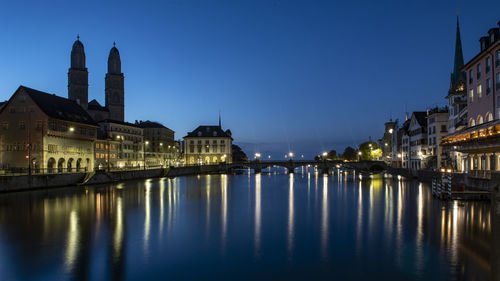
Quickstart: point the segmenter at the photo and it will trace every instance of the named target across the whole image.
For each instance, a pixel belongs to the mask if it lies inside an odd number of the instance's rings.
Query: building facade
[[[443,139],[442,145],[451,150],[459,152],[461,157],[457,161],[456,170],[460,171],[467,172],[472,176],[485,176],[491,171],[499,171],[500,161],[500,40],[499,27],[494,27],[489,30],[486,36],[480,38],[480,52],[470,60],[463,68],[467,76],[466,86],[467,96],[468,117],[467,128],[449,135]],[[500,27],[500,20],[498,24]]]
[[[397,126],[397,121],[392,121],[387,122],[384,124],[385,128],[383,137],[382,138],[378,140],[379,146],[382,149],[383,155],[382,157],[383,161],[389,164],[392,162],[393,156],[393,134],[395,134]]]
[[[116,151],[116,161],[110,162],[114,164],[114,168],[121,169],[139,168],[144,167],[144,148],[143,129],[136,125],[131,123],[118,121],[109,119],[106,119],[99,122],[100,135],[104,136],[100,143],[106,144],[108,139],[113,141],[110,145],[114,142],[117,146]],[[99,152],[103,154],[107,152]]]
[[[20,86],[0,111],[1,136],[1,154],[0,165],[7,170],[27,170],[32,173],[54,173],[90,171],[94,169],[94,143],[96,139],[97,125],[83,108],[74,101],[22,86]]]
[[[232,163],[232,141],[233,141],[230,130],[223,131],[221,125],[217,126],[199,126],[193,131],[188,133],[184,138],[184,161],[186,165],[200,165],[224,163]]]
[[[148,120],[149,121],[141,121],[134,123],[138,126],[143,129],[146,147],[145,148],[146,156],[145,154],[146,164],[149,167],[160,167],[177,166],[179,165],[180,149],[179,143],[175,141],[175,132],[172,130],[157,122],[153,122]]]
[[[429,111],[427,118],[427,130],[428,134],[427,149],[428,159],[427,164],[427,168],[432,169],[437,169],[445,166],[444,160],[446,157],[441,146],[440,147],[441,139],[448,134],[449,114],[447,108],[436,108]]]

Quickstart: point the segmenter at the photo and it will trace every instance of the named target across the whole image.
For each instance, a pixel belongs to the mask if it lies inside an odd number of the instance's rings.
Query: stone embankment
[[[464,186],[468,190],[481,190],[485,191],[490,189],[491,183],[490,185],[491,179],[479,178],[475,178],[471,177],[467,174],[457,173],[453,173],[451,177],[452,187],[455,188],[458,186]],[[434,178],[441,179],[442,173],[437,171],[417,170],[411,170],[400,168],[388,168],[387,172],[395,175],[399,175],[403,176],[407,178],[413,178],[426,183],[431,184]]]
[[[100,171],[84,173],[45,174],[33,175],[0,176],[0,192],[5,192],[29,190],[58,187],[90,185],[97,184],[103,184],[119,182],[131,180],[166,177],[172,177],[201,174],[225,173],[227,169],[224,165],[205,165],[203,166],[189,166],[185,167],[138,170],[118,171]]]

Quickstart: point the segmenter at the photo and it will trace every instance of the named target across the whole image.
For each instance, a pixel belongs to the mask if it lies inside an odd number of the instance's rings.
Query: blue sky
[[[120,51],[125,78],[126,120],[132,122],[137,119],[159,121],[176,131],[176,138],[180,138],[200,124],[217,124],[219,109],[222,113],[223,126],[232,130],[235,141],[241,143],[249,155],[257,151],[272,153],[275,158],[290,150],[309,157],[329,148],[343,150],[346,145],[356,145],[372,136],[375,140],[383,134],[383,123],[390,118],[404,118],[404,111],[422,110],[438,105],[444,105],[452,67],[455,38],[456,10],[460,10],[462,41],[466,61],[475,55],[479,48],[478,39],[500,20],[500,1],[292,1],[229,0],[225,1],[58,1],[3,1],[0,6],[0,99],[8,99],[20,84],[67,97],[67,76],[71,47],[78,33],[85,46],[89,76],[89,100],[95,98],[104,104],[104,81],[108,52],[115,40]]]

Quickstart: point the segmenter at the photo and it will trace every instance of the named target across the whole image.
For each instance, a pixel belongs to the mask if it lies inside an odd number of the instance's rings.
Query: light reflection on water
[[[498,258],[491,244],[491,217],[490,204],[483,202],[442,202],[431,198],[428,185],[377,176],[371,177],[342,173],[338,176],[313,174],[243,175],[239,176],[213,175],[129,182],[106,186],[77,187],[0,195],[0,261],[9,261],[9,266],[2,265],[1,280],[91,279],[95,280],[154,279],[160,276],[170,276],[174,279],[290,279],[294,280],[335,278],[344,279],[427,280],[488,280],[492,269],[490,260]]]

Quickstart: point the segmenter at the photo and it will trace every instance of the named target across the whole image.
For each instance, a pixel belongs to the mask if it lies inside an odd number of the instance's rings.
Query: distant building
[[[147,167],[159,166],[164,167],[172,166],[176,166],[179,160],[180,154],[180,147],[179,143],[175,141],[174,131],[157,122],[153,122],[148,120],[149,121],[139,121],[134,124],[143,129],[146,145],[145,149],[146,153],[145,158]]]
[[[495,27],[488,30],[488,35],[480,38],[480,52],[467,63],[462,69],[467,75],[466,87],[467,97],[468,119],[467,128],[463,130],[454,132],[443,139],[442,144],[448,149],[460,152],[460,158],[456,160],[455,170],[469,172],[471,176],[476,176],[480,177],[487,176],[487,171],[500,171],[500,36],[499,28]],[[500,27],[500,20],[498,24]]]
[[[379,146],[382,150],[383,154],[382,158],[384,162],[390,163],[392,162],[393,154],[393,147],[392,143],[393,135],[395,132],[397,125],[397,121],[391,121],[385,123],[385,129],[384,134],[382,138],[378,140],[379,144]]]
[[[202,164],[232,163],[232,153],[231,149],[233,141],[230,130],[223,131],[219,121],[219,126],[200,126],[191,132],[188,133],[184,138],[184,150],[185,164],[189,165]]]
[[[443,151],[440,143],[442,138],[447,135],[448,131],[448,126],[449,116],[447,108],[436,108],[428,111],[427,122],[427,130],[428,134],[427,149],[428,159],[427,164],[427,168],[432,169],[436,169],[445,166],[443,159],[447,156],[443,155]]]
[[[417,169],[421,169],[425,167],[426,162],[427,158],[427,119],[426,121],[427,113],[425,112],[413,112],[411,116],[410,121],[407,129],[403,133],[402,137],[403,159],[403,168]]]
[[[96,131],[98,126],[84,109],[74,101],[26,87],[20,86],[0,111],[1,136],[1,145],[0,164],[3,169],[25,169],[29,167],[33,173],[41,173],[46,172],[53,173],[90,171],[94,169],[94,143],[96,139]]]
[[[96,121],[100,121],[106,119],[110,119],[124,122],[124,76],[121,70],[121,61],[119,52],[115,45],[111,49],[108,58],[108,71],[105,78],[105,106],[101,106],[98,101],[94,99],[89,104],[88,99],[88,72],[85,61],[86,60],[83,43],[78,38],[73,45],[71,53],[71,65],[68,74],[68,98],[81,105],[92,117]]]
[[[394,167],[398,168],[402,168],[403,166],[403,161],[406,154],[404,153],[405,151],[403,148],[403,135],[407,134],[408,127],[410,122],[407,118],[406,121],[399,127],[398,123],[399,123],[397,119],[393,135],[392,133],[392,141],[391,139],[393,153],[392,154],[392,161],[391,165]]]
[[[107,140],[114,140],[110,145],[117,144],[117,154],[116,161],[111,161],[112,165],[114,162],[114,168],[122,169],[123,168],[136,168],[143,167],[144,163],[144,150],[143,129],[136,125],[131,123],[108,119],[106,119],[99,122],[100,135],[104,138],[98,142],[101,144],[108,144]],[[107,152],[99,152],[103,154]]]

